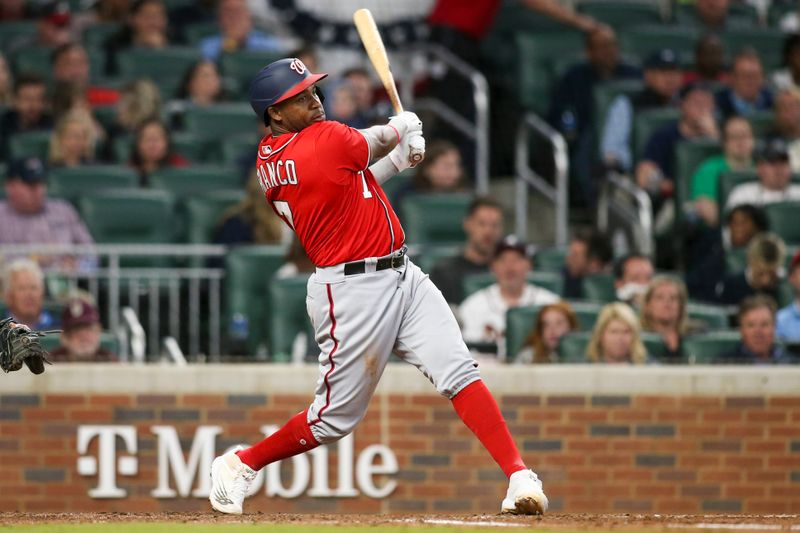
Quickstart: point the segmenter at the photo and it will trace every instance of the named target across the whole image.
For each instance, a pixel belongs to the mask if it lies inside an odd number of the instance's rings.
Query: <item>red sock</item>
[[[316,448],[319,444],[313,435],[307,421],[307,409],[293,417],[281,428],[275,433],[253,446],[237,453],[242,462],[255,470],[259,470],[269,464]]]
[[[515,472],[527,468],[522,460],[517,447],[509,431],[505,421],[494,398],[481,379],[470,384],[459,392],[452,400],[453,405],[458,415],[476,436],[508,477]]]

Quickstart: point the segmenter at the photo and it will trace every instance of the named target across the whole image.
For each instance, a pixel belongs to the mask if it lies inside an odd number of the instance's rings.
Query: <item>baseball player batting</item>
[[[360,131],[334,121],[327,121],[316,84],[327,74],[312,74],[299,59],[289,58],[270,63],[257,74],[248,91],[252,108],[271,130],[259,145],[255,166],[267,201],[297,236],[316,267],[307,284],[307,308],[320,349],[318,382],[314,401],[271,436],[246,449],[240,447],[215,459],[211,467],[212,487],[209,501],[216,511],[241,515],[246,494],[258,471],[269,464],[333,442],[349,434],[362,419],[391,353],[416,366],[453,405],[457,412],[509,478],[509,488],[500,508],[504,513],[541,514],[549,504],[537,475],[526,467],[493,396],[485,386],[461,336],[457,322],[440,291],[406,254],[403,229],[380,184],[410,166],[410,156],[425,151],[421,120],[411,111],[390,118],[389,122]]]

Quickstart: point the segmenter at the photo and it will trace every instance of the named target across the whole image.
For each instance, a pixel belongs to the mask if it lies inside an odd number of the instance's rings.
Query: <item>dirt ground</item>
[[[543,517],[522,517],[506,515],[446,514],[348,515],[329,514],[317,515],[254,513],[241,516],[227,516],[209,512],[202,513],[0,513],[0,525],[59,523],[67,524],[137,522],[162,522],[206,524],[240,523],[249,524],[302,524],[353,525],[375,526],[382,525],[448,525],[514,527],[532,527],[538,529],[569,530],[624,530],[628,529],[662,531],[669,529],[720,529],[756,531],[800,531],[800,515],[745,515],[741,514],[679,515],[635,514],[549,514]]]

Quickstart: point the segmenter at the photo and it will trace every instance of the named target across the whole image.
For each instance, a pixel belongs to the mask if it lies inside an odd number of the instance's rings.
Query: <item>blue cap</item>
[[[46,181],[46,167],[43,161],[37,157],[26,157],[12,160],[8,167],[7,176],[7,180],[18,179],[27,184],[41,183]]]

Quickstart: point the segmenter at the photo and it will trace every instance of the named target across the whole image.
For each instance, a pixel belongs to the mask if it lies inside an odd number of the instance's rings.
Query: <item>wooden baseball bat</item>
[[[381,37],[373,17],[369,9],[362,8],[357,10],[353,15],[354,23],[371,62],[388,94],[394,110],[396,114],[402,113],[403,109],[390,66],[389,60]]]

